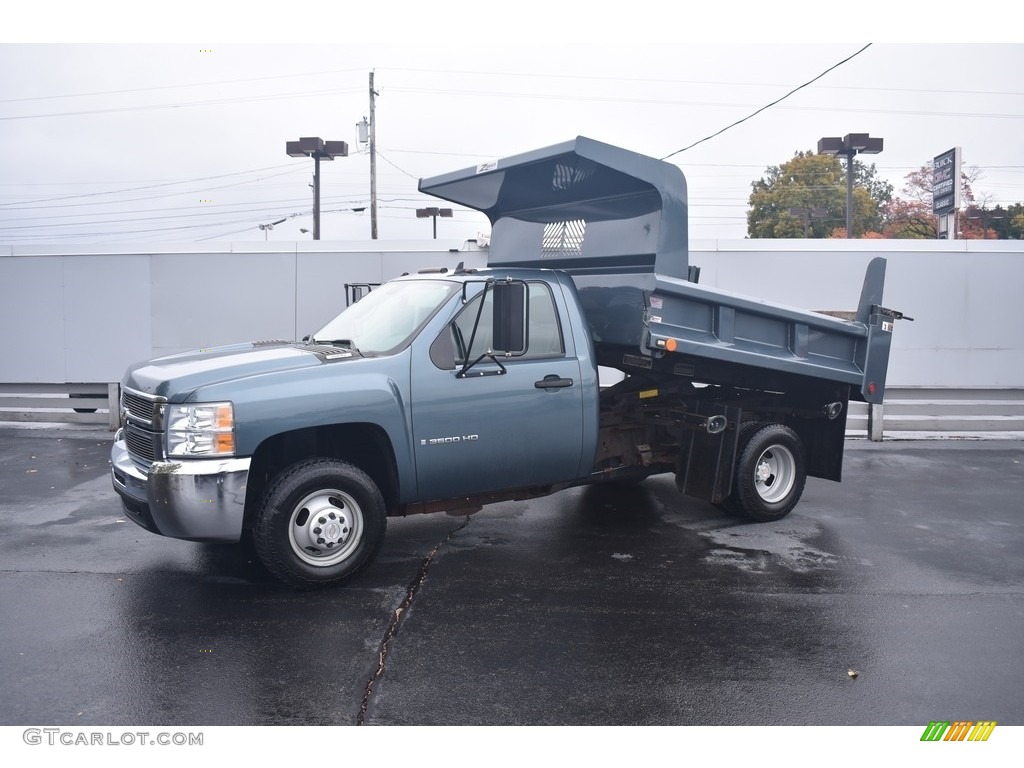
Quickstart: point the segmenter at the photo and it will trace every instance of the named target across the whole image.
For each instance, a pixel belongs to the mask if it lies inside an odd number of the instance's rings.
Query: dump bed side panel
[[[763,303],[725,292],[660,280],[649,298],[647,348],[701,356],[724,361],[819,377],[859,385],[863,373],[856,364],[858,345],[862,345],[866,337],[865,327],[858,323],[841,321],[828,316]]]

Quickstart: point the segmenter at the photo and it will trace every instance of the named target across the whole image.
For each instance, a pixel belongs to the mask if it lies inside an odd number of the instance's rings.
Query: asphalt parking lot
[[[844,483],[810,480],[802,502],[790,517],[772,524],[747,524],[676,493],[671,477],[652,478],[634,489],[599,487],[569,490],[545,499],[492,505],[468,519],[436,515],[391,520],[381,556],[360,578],[342,589],[300,594],[276,583],[239,547],[194,544],[151,535],[124,518],[108,477],[109,436],[102,432],[0,428],[0,690],[0,725],[134,725],[396,725],[925,725],[932,720],[994,720],[1007,725],[1024,725],[1024,441],[848,441]]]

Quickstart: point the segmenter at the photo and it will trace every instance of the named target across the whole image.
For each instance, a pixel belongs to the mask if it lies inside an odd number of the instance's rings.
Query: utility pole
[[[369,72],[369,132],[370,188],[371,218],[371,239],[378,239],[377,214],[376,169],[376,158],[375,147],[376,143],[375,126],[375,96],[378,95],[374,88],[374,71]]]
[[[320,156],[318,153],[312,155],[314,159],[314,173],[313,178],[314,200],[313,213],[314,225],[313,240],[320,240]]]

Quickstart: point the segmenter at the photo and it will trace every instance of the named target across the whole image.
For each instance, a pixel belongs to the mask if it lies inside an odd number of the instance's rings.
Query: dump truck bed
[[[779,305],[669,277],[655,276],[653,290],[630,290],[626,287],[580,286],[580,296],[598,346],[614,345],[617,350],[601,356],[602,363],[628,371],[647,366],[646,355],[680,358],[678,372],[698,379],[722,381],[744,368],[812,378],[851,385],[851,397],[869,402],[882,402],[892,320],[878,312],[885,267],[884,259],[875,259],[869,264],[857,319],[847,321],[820,313]],[[747,370],[745,378],[756,382],[758,377]],[[642,348],[640,357],[624,350]]]
[[[796,376],[849,385],[851,398],[877,403],[883,400],[893,315],[881,306],[885,269],[884,258],[869,262],[855,318],[848,321],[699,285],[688,259],[686,180],[681,170],[671,164],[580,136],[569,142],[420,181],[420,191],[484,212],[493,224],[488,266],[555,268],[572,274],[602,362],[627,371],[653,366],[653,360],[676,360],[675,373],[701,380],[750,386]]]

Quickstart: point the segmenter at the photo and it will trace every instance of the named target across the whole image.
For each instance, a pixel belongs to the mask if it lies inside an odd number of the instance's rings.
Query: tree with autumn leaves
[[[763,178],[753,182],[748,215],[748,236],[754,238],[845,238],[846,179],[845,162],[836,156],[797,151],[791,160],[767,169]],[[893,196],[893,185],[878,178],[874,164],[869,166],[854,159],[854,238],[932,239],[936,237],[937,217],[932,214],[931,169],[928,164],[907,174],[900,196]],[[972,239],[1024,239],[1024,204],[1015,204],[1007,207],[979,205],[972,190],[977,174],[976,170],[963,173],[961,180],[961,199],[964,204],[958,220],[959,237]]]

